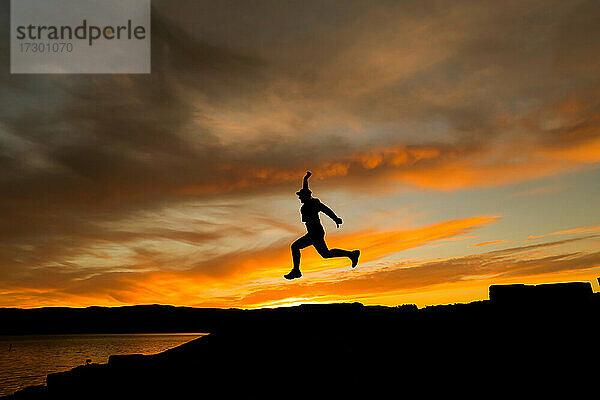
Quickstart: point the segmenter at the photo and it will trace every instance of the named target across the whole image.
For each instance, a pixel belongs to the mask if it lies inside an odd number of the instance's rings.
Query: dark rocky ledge
[[[28,388],[4,399],[231,399],[296,398],[300,399],[391,398],[468,397],[481,398],[505,396],[515,397],[551,395],[555,397],[579,398],[597,393],[597,352],[600,297],[583,288],[588,293],[573,296],[574,287],[556,285],[554,295],[550,286],[541,290],[554,301],[531,301],[519,286],[520,302],[506,301],[506,292],[490,301],[417,309],[413,307],[367,307],[357,304],[307,305],[283,309],[237,312],[234,317],[222,319],[211,334],[156,355],[111,356],[107,364],[91,364],[47,376],[47,385]],[[571,293],[560,301],[556,301],[567,292]]]

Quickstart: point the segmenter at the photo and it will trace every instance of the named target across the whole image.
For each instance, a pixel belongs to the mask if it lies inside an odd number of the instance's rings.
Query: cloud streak
[[[20,298],[25,302],[30,291],[39,290],[40,299],[50,299],[77,304],[81,301],[102,301],[110,304],[154,297],[162,302],[168,301],[170,294],[176,295],[178,300],[185,301],[181,294],[197,291],[195,295],[188,298],[186,305],[201,293],[219,288],[224,291],[229,291],[252,282],[259,282],[281,276],[290,266],[289,240],[280,240],[265,247],[234,251],[196,262],[190,261],[194,253],[187,252],[175,257],[171,251],[156,252],[138,247],[128,261],[117,268],[113,265],[87,268],[67,262],[68,257],[76,254],[63,254],[64,260],[60,265],[38,269],[25,269],[26,275],[12,281],[4,279],[0,291],[6,291],[0,299]],[[361,247],[362,251],[361,263],[369,263],[403,250],[419,247],[437,241],[462,235],[498,219],[494,217],[475,217],[461,220],[447,221],[432,225],[411,229],[383,231],[365,230],[344,235],[337,235],[329,240],[331,246]],[[314,251],[303,251],[302,265],[305,272],[312,273],[348,266],[348,260],[322,260]],[[167,232],[154,230],[143,234],[128,234],[119,236],[127,248],[137,248],[130,243],[156,235],[155,239],[160,241],[176,239],[186,242],[189,238],[189,232]],[[84,244],[80,255],[89,255],[91,246],[81,238],[77,241]],[[52,254],[49,260],[37,260],[42,267],[48,261],[57,259],[57,254]],[[41,274],[46,277],[40,287]],[[118,259],[122,262],[128,259],[123,256]],[[216,239],[217,235],[204,237]],[[87,238],[95,243],[97,238]],[[174,264],[178,269],[168,269]]]
[[[514,282],[515,280],[534,277],[538,280],[552,279],[552,274],[564,272],[589,271],[588,276],[592,277],[600,271],[600,252],[557,253],[552,255],[536,256],[534,250],[538,250],[542,247],[553,247],[561,245],[565,242],[551,242],[540,246],[525,248],[521,247],[499,251],[427,262],[398,264],[356,276],[347,275],[336,280],[300,283],[290,287],[280,286],[257,290],[249,295],[241,297],[238,301],[254,306],[268,305],[272,302],[285,302],[285,299],[302,298],[317,301],[333,301],[343,299],[358,299],[369,303],[371,298],[381,298],[388,296],[387,303],[393,305],[396,298],[402,298],[405,294],[417,289],[422,292],[441,287],[448,291],[452,291],[453,286],[463,285],[482,288],[484,294],[491,283]]]

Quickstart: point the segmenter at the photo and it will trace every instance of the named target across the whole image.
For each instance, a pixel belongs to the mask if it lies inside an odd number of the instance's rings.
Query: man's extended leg
[[[329,250],[323,237],[319,239],[314,241],[313,245],[317,251],[323,258],[346,257],[350,258],[353,268],[357,265],[358,259],[360,252],[359,250],[350,251],[336,248]]]
[[[292,279],[301,277],[300,266],[300,260],[301,256],[300,249],[308,247],[312,244],[312,239],[308,233],[298,239],[292,243],[291,248],[292,257],[293,261],[293,267],[292,271],[284,276],[287,279]]]

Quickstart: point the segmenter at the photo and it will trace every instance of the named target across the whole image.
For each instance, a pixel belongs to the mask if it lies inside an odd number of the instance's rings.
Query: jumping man
[[[329,249],[324,241],[325,232],[319,217],[319,212],[323,212],[335,222],[338,228],[342,223],[342,219],[337,216],[332,210],[317,199],[312,197],[312,193],[308,187],[308,180],[312,173],[307,171],[303,181],[303,186],[301,190],[296,193],[303,204],[300,209],[302,220],[306,225],[307,233],[295,241],[291,246],[291,250],[293,262],[293,268],[290,273],[283,276],[287,279],[301,278],[300,265],[301,254],[299,250],[312,245],[323,258],[344,257],[348,257],[352,262],[352,268],[356,267],[361,250],[355,250],[351,251],[339,249]]]

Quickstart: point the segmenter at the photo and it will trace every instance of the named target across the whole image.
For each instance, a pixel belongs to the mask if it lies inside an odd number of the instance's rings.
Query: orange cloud
[[[328,179],[331,183],[345,187],[349,184],[364,184],[375,183],[380,187],[388,187],[394,184],[406,184],[440,190],[454,190],[463,188],[495,186],[530,180],[551,175],[600,161],[600,115],[597,111],[596,86],[558,100],[553,103],[545,104],[517,117],[498,114],[492,117],[494,127],[501,130],[508,128],[505,121],[508,117],[526,133],[517,137],[500,134],[493,143],[487,145],[480,142],[467,140],[453,144],[432,143],[428,144],[416,144],[404,143],[363,150],[349,148],[342,152],[335,152],[325,159],[312,160],[311,165],[316,179]],[[282,164],[270,167],[258,166],[251,161],[240,159],[236,164],[228,160],[226,165],[217,167],[218,171],[227,170],[232,174],[219,176],[218,182],[212,181],[181,186],[179,193],[187,195],[198,195],[249,190],[255,187],[274,186],[299,181],[304,171],[304,165]]]
[[[400,145],[362,152],[352,152],[324,162],[313,164],[314,180],[333,179],[333,184],[346,186],[350,184],[368,185],[373,183],[398,184],[407,184],[439,190],[452,190],[472,187],[495,186],[542,177],[563,171],[576,165],[575,161],[588,162],[567,157],[564,163],[556,163],[556,155],[523,153],[516,157],[512,149],[506,149],[507,154],[497,154],[494,148],[471,148],[464,146],[447,146],[425,145],[406,146]],[[202,183],[185,185],[176,190],[179,195],[194,196],[253,190],[259,187],[272,187],[283,184],[300,182],[305,170],[304,166],[293,168],[269,167],[253,168],[252,166],[239,164],[233,171],[238,175],[225,176]],[[217,170],[222,171],[222,167],[218,165]]]
[[[416,229],[401,231],[393,231],[375,232],[367,230],[355,233],[338,239],[336,238],[331,240],[331,246],[342,247],[347,247],[353,243],[355,247],[361,248],[363,262],[376,260],[386,255],[430,243],[437,240],[445,239],[468,233],[473,229],[489,223],[495,222],[499,217],[475,217],[465,219],[449,221]]]
[[[190,270],[156,270],[161,265],[156,265],[159,255],[142,252],[136,256],[137,265],[129,265],[126,272],[90,271],[89,277],[76,268],[70,280],[68,270],[49,274],[47,270],[43,271],[45,285],[36,292],[25,284],[20,286],[0,287],[0,305],[17,305],[24,307],[61,304],[75,306],[94,304],[101,305],[114,305],[148,303],[159,303],[184,305],[215,304],[222,306],[244,306],[248,304],[240,299],[247,295],[252,286],[284,286],[288,284],[281,276],[291,268],[290,241],[277,241],[268,247],[229,253],[215,258],[198,262]],[[388,255],[437,241],[461,235],[486,224],[496,221],[497,217],[482,216],[450,221],[411,229],[381,231],[365,230],[344,235],[332,235],[328,240],[329,247],[361,248],[361,264],[379,260]],[[310,247],[302,252],[302,268],[307,279],[340,267],[350,267],[347,259],[323,259]]]
[[[380,232],[376,231],[362,231],[330,238],[331,245],[362,247],[364,254],[363,264],[356,269],[350,269],[345,261],[327,265],[311,251],[303,252],[304,277],[296,281],[284,281],[280,275],[289,269],[290,259],[287,243],[279,243],[265,249],[235,254],[208,262],[199,269],[190,271],[121,272],[101,273],[67,282],[55,281],[53,271],[42,271],[47,278],[43,287],[32,288],[25,285],[0,288],[0,305],[30,307],[57,305],[68,306],[85,306],[91,304],[112,306],[127,304],[156,303],[210,307],[238,307],[249,308],[293,304],[304,302],[360,301],[367,304],[389,304],[416,303],[422,305],[476,300],[486,298],[488,285],[495,283],[530,282],[535,283],[574,279],[591,280],[600,273],[600,253],[574,253],[568,249],[561,254],[561,246],[572,242],[594,238],[594,236],[492,251],[487,253],[436,260],[413,261],[402,263],[388,262],[383,259],[386,255],[425,244],[454,237],[494,221],[495,217],[475,217],[404,230]],[[379,261],[381,265],[364,265],[370,261]],[[212,271],[202,270],[210,264],[214,267]],[[151,261],[143,259],[145,267]],[[335,266],[346,266],[342,270]]]
[[[482,242],[470,245],[467,247],[477,247],[495,244],[502,243],[507,243],[511,241],[503,240],[493,240],[495,241],[490,241]]]
[[[600,137],[595,137],[575,143],[569,144],[562,146],[553,146],[553,147],[540,150],[541,153],[558,160],[574,161],[580,163],[595,163],[600,161]],[[599,130],[596,126],[595,131]]]
[[[538,235],[530,235],[528,239],[536,239],[544,237],[557,235],[576,234],[584,234],[600,232],[600,226],[593,226],[591,227],[581,227],[564,230],[554,232],[546,234]]]
[[[333,235],[327,238],[329,248],[361,249],[361,263],[366,263],[378,260],[385,256],[420,246],[440,240],[453,237],[467,233],[476,228],[496,221],[499,217],[486,217],[482,216],[444,222],[419,228],[404,230],[374,231],[370,229],[344,235]],[[291,267],[291,257],[288,243],[282,246],[275,246],[246,255],[235,260],[235,268],[229,271],[228,277],[236,281],[264,278],[279,276]],[[306,272],[316,272],[350,265],[348,259],[322,259],[311,247],[302,251],[301,269]]]
[[[259,287],[236,300],[251,307],[259,307],[299,300],[318,302],[345,301],[360,301],[367,304],[383,304],[392,305],[412,302],[422,305],[486,299],[488,286],[492,284],[507,283],[538,283],[576,280],[594,280],[600,272],[600,252],[580,253],[574,254],[570,252],[561,253],[559,247],[567,242],[562,241],[544,244],[545,250],[555,249],[545,254],[539,252],[543,247],[538,246],[520,247],[474,255],[412,263],[393,265],[377,270],[359,270],[350,274],[338,275],[336,279],[314,279],[287,285],[270,285]]]

